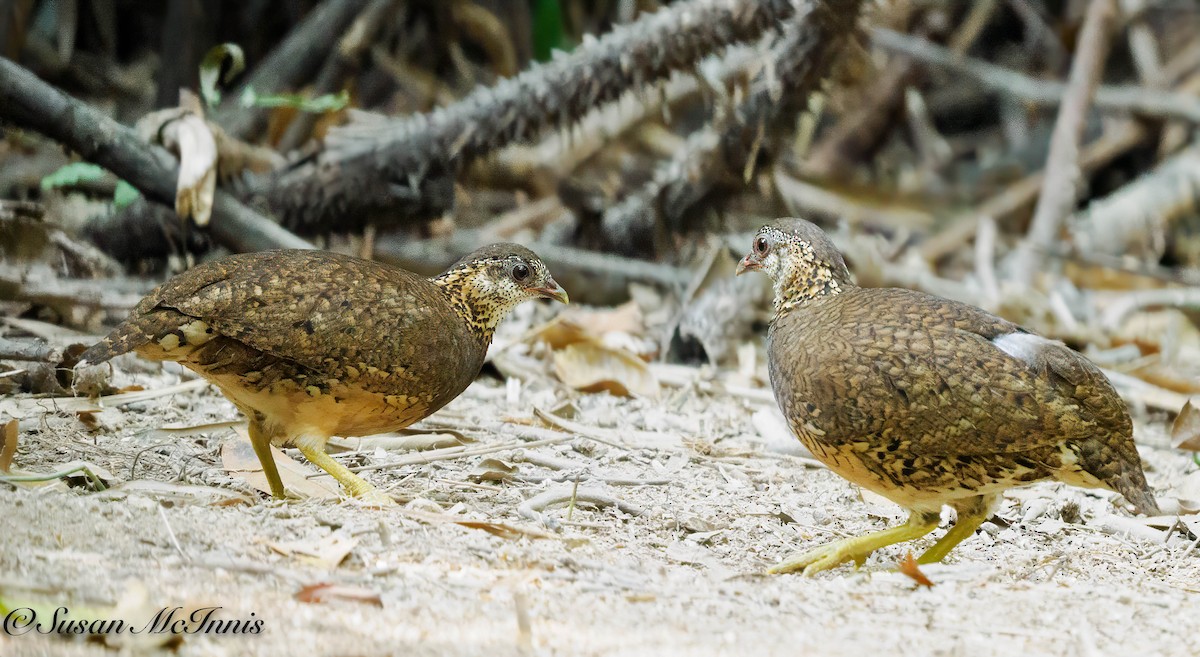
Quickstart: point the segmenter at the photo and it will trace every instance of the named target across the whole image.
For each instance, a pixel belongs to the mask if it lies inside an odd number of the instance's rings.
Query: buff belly
[[[243,384],[238,376],[208,376],[197,368],[193,368],[213,383],[240,409],[248,415],[257,414],[270,432],[277,435],[272,442],[278,445],[286,443],[296,436],[303,435],[325,439],[332,436],[354,437],[396,431],[417,422],[428,414],[429,403],[419,398],[397,394],[382,394],[348,386],[336,386],[323,393],[312,387],[303,389],[289,381],[279,382],[268,388],[254,389]]]
[[[915,468],[905,474],[903,455],[872,447],[870,441],[831,445],[804,431],[796,431],[802,442],[823,463],[840,476],[905,508],[920,511],[936,511],[945,505],[982,495],[987,495],[1045,480],[1056,480],[1083,487],[1103,487],[1103,483],[1075,467],[1073,453],[1064,446],[1028,454],[1036,463],[1035,468],[1015,464],[1012,455],[984,455],[972,457],[948,457],[941,459],[926,456],[913,459]]]

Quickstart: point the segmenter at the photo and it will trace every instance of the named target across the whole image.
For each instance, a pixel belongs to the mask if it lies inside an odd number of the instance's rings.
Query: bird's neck
[[[466,268],[450,270],[430,280],[445,293],[456,313],[466,320],[472,331],[486,347],[491,342],[495,329],[504,318],[520,303],[521,299],[513,298],[494,289],[490,279],[483,272]]]
[[[845,280],[839,282],[839,278],[829,266],[819,263],[787,261],[774,283],[774,307],[777,318],[785,315],[795,309],[818,300],[832,297],[844,291],[849,285]]]

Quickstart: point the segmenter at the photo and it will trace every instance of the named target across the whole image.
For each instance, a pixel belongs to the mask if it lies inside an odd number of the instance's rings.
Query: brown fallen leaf
[[[554,353],[554,370],[559,379],[571,387],[588,392],[608,391],[614,394],[625,396],[635,395],[655,398],[659,393],[659,383],[645,362],[628,350],[608,347],[592,340],[571,344]]]
[[[1175,448],[1192,451],[1200,451],[1200,410],[1193,405],[1191,399],[1184,405],[1175,419],[1171,429],[1172,443]]]
[[[525,340],[540,340],[544,342],[553,350],[559,350],[569,345],[590,340],[595,338],[588,330],[578,323],[560,315],[548,322],[529,331]]]
[[[17,419],[13,418],[4,423],[0,430],[0,472],[9,473],[15,455],[19,436],[19,423]]]
[[[341,495],[337,484],[330,477],[308,478],[309,474],[318,474],[315,470],[308,468],[292,459],[273,446],[271,450],[279,470],[281,480],[289,493],[304,498],[327,499],[339,499]],[[262,471],[262,467],[251,445],[246,428],[242,426],[234,429],[237,439],[225,441],[222,447],[222,465],[226,471],[243,479],[258,490],[270,494],[270,487]]]
[[[323,582],[305,586],[295,594],[295,598],[302,602],[317,604],[335,600],[343,600],[363,603],[382,607],[381,595],[378,591],[358,586],[328,583]]]
[[[911,552],[907,552],[905,557],[899,564],[899,572],[913,579],[918,585],[928,587],[934,587],[934,582],[927,577],[920,569]]]
[[[76,411],[76,415],[81,422],[89,432],[94,432],[99,428],[100,424],[96,416],[97,411],[86,410]]]

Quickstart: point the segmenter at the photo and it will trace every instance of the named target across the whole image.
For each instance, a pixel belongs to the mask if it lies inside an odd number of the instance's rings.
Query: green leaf
[[[201,94],[208,106],[212,107],[220,102],[221,94],[218,88],[218,82],[225,83],[245,69],[244,53],[239,45],[232,43],[224,43],[214,47],[207,52],[199,67],[200,86]],[[222,68],[228,59],[229,65],[224,76],[220,76]]]
[[[129,205],[141,197],[140,192],[130,184],[123,180],[119,180],[114,191],[113,204],[116,209],[121,209]]]
[[[76,162],[64,166],[43,178],[40,183],[41,189],[47,191],[60,187],[76,185],[83,181],[97,180],[103,177],[106,172],[102,167],[88,162]]]
[[[42,179],[40,185],[42,190],[47,191],[62,187],[70,187],[86,181],[98,180],[108,174],[105,169],[97,165],[87,162],[77,162],[66,165]],[[123,208],[142,196],[139,191],[124,180],[118,180],[114,191],[113,204],[118,209]]]
[[[254,107],[266,108],[287,107],[306,112],[319,113],[341,110],[349,103],[349,94],[345,89],[336,94],[328,94],[309,99],[295,94],[279,94],[258,96],[252,87],[248,87],[243,91],[240,101],[242,106],[247,108]]]
[[[570,45],[564,34],[562,9],[560,0],[534,0],[532,11],[533,35],[533,55],[539,61],[547,61],[551,59],[552,53],[554,49],[567,50]]]

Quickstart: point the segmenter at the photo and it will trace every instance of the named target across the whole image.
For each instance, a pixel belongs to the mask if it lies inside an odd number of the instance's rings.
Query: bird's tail
[[[181,316],[176,310],[160,309],[141,315],[131,316],[104,338],[84,351],[80,356],[80,364],[95,364],[104,362],[154,341],[160,335],[178,325]]]
[[[1142,514],[1149,516],[1160,515],[1160,510],[1153,494],[1146,481],[1141,460],[1132,438],[1132,431],[1121,431],[1095,437],[1074,445],[1072,450],[1078,459],[1076,465],[1082,471],[1074,475],[1067,474],[1062,480],[1077,485],[1093,487],[1098,485],[1119,493]]]
[[[1110,487],[1117,491],[1129,502],[1135,506],[1138,512],[1146,516],[1154,516],[1161,515],[1160,509],[1152,492],[1147,484],[1139,462],[1137,466],[1127,468],[1119,475],[1109,482]]]

